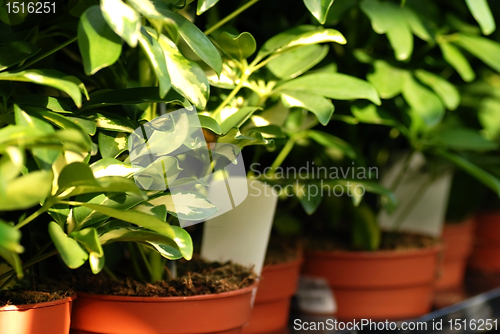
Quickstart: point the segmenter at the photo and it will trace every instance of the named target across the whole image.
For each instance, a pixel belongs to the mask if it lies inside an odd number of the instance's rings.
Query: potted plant
[[[366,35],[371,24],[373,31],[368,39],[360,38],[360,44],[354,45],[345,58],[339,60],[339,66],[368,79],[375,87],[383,100],[381,107],[370,104],[357,103],[351,106],[351,115],[344,114],[347,130],[344,138],[361,138],[355,148],[363,153],[364,161],[353,165],[385,166],[388,162],[389,153],[403,149],[423,153],[426,160],[421,166],[429,175],[400,206],[387,233],[381,234],[375,213],[381,206],[374,201],[364,203],[344,217],[344,230],[352,236],[332,244],[329,252],[316,251],[307,253],[303,271],[307,276],[324,277],[326,281],[312,283],[331,287],[338,308],[335,316],[342,319],[363,318],[383,319],[390,318],[398,319],[418,316],[430,311],[432,291],[437,270],[439,247],[432,238],[406,235],[399,230],[399,226],[408,225],[408,217],[413,214],[415,231],[421,228],[418,224],[418,214],[429,208],[414,209],[430,195],[428,190],[453,165],[462,169],[498,193],[498,179],[487,169],[479,167],[472,156],[475,151],[480,153],[494,150],[498,145],[467,125],[469,115],[456,117],[444,111],[459,107],[460,93],[451,83],[455,78],[446,79],[432,72],[448,63],[457,70],[464,80],[472,80],[469,69],[455,62],[456,58],[464,59],[455,44],[465,49],[494,68],[490,52],[479,53],[470,46],[476,43],[498,49],[498,44],[484,37],[472,36],[462,32],[463,26],[458,27],[450,15],[462,10],[464,6],[444,8],[428,3],[430,15],[424,15],[417,3],[408,1],[401,4],[366,0],[357,4],[353,2],[331,7],[331,12],[338,8],[339,12],[332,14],[330,24],[348,22],[347,17],[356,17],[360,22],[361,31]],[[403,182],[406,173],[412,173],[414,153],[407,153],[399,174],[393,175],[393,182],[385,185],[398,195],[398,187],[407,187]],[[412,54],[413,34],[431,43],[422,53],[433,59],[442,59],[427,66],[420,54]],[[397,59],[405,64],[396,62],[386,53],[377,34],[386,34]],[[429,27],[429,21],[458,32],[447,36]],[[402,17],[401,23],[387,24],[382,14]],[[435,220],[440,224],[443,220],[444,205],[437,205],[442,215]],[[383,251],[399,247],[415,248],[407,251]],[[370,65],[373,72],[366,74],[362,64]],[[391,129],[385,130],[379,126],[355,123],[389,125]],[[447,14],[447,21],[438,20],[440,14]],[[324,313],[334,313],[334,307],[329,307]],[[384,212],[379,218],[388,221]],[[353,241],[345,245],[345,239]],[[462,105],[460,112],[466,113]],[[366,251],[352,252],[356,249]]]

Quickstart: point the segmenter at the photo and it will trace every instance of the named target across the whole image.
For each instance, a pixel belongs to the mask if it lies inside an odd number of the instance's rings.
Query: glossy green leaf
[[[282,91],[281,100],[284,106],[288,108],[297,107],[301,107],[314,113],[322,125],[327,125],[334,111],[334,107],[330,100],[327,99],[320,95],[298,91],[288,91],[284,90],[286,91]]]
[[[70,209],[69,205],[65,204],[55,204],[51,206],[52,207],[48,210],[48,214],[62,227],[66,224],[70,213]]]
[[[440,97],[446,107],[450,110],[455,110],[458,106],[460,102],[460,95],[457,88],[455,86],[438,75],[421,69],[415,71],[415,75],[420,81],[433,89],[436,94]]]
[[[361,8],[370,19],[374,31],[379,34],[386,34],[395,52],[395,55],[398,60],[405,60],[409,58],[413,50],[413,36],[411,28],[406,19],[403,9],[396,4],[387,2],[380,2],[376,0],[363,0],[361,3]]]
[[[152,36],[143,28],[140,33],[139,38],[139,42],[142,48],[148,57],[159,83],[160,97],[163,98],[167,93],[171,86],[171,80],[165,59],[164,50],[157,39],[157,38]]]
[[[320,95],[333,99],[342,100],[363,99],[367,99],[380,106],[380,99],[376,90],[370,83],[348,75],[337,73],[316,73],[302,76],[284,83],[277,88],[278,91],[299,91],[304,93]]]
[[[253,36],[249,32],[244,32],[238,35],[234,35],[227,32],[221,32],[217,38],[218,45],[225,51],[229,54],[235,57],[240,60],[245,59],[252,55],[256,50],[256,42]]]
[[[160,35],[159,42],[163,51],[163,56],[166,61],[166,65],[171,78],[174,89],[180,94],[184,96],[196,106],[200,110],[205,109],[206,104],[209,96],[209,82],[204,72],[197,63],[186,58],[182,55],[175,44],[168,38],[164,35]]]
[[[0,210],[6,211],[15,210],[27,209],[40,203],[48,196],[52,187],[52,180],[53,176],[52,171],[35,171],[12,180],[8,184],[4,190],[4,194],[0,194]]]
[[[253,131],[251,130],[242,135],[239,129],[233,127],[228,133],[223,136],[218,138],[217,142],[218,144],[227,143],[231,144],[236,145],[241,149],[244,147],[254,145],[264,145],[270,149],[274,149],[274,140],[265,138],[259,131]]]
[[[21,239],[21,232],[17,229],[1,220],[0,221],[0,246],[4,248],[9,251],[17,253],[22,253],[24,250],[20,243]]]
[[[220,124],[221,132],[224,134],[228,133],[232,128],[239,128],[245,122],[249,119],[254,112],[262,108],[256,107],[244,107],[240,108],[227,108],[213,118]]]
[[[218,122],[213,118],[208,116],[202,115],[198,115],[201,127],[204,128],[208,129],[215,133],[215,134],[219,135],[223,132],[222,131]]]
[[[136,47],[140,34],[140,26],[141,28],[140,15],[135,10],[120,0],[101,0],[101,12],[109,27],[132,47]]]
[[[198,193],[192,192],[184,192],[175,194],[175,205],[171,194],[164,195],[147,201],[154,206],[165,205],[168,212],[180,219],[192,221],[203,220],[209,217],[219,210],[218,208],[211,203],[207,198]]]
[[[329,10],[334,1],[335,0],[304,0],[304,3],[307,8],[312,15],[317,19],[319,23],[324,24]]]
[[[474,36],[472,35],[458,34],[458,39],[453,42],[457,44],[475,56],[494,69],[498,72],[500,72],[500,63],[498,60],[498,56],[500,53],[500,43],[497,42],[484,37]]]
[[[61,98],[57,98],[49,96],[41,95],[27,95],[29,94],[18,97],[20,98],[15,101],[21,108],[26,107],[34,107],[46,109],[57,112],[64,113],[69,113],[70,108]]]
[[[67,79],[63,73],[55,70],[28,70],[14,73],[5,72],[0,73],[0,80],[29,82],[52,87],[61,90],[70,96],[79,108],[81,105],[81,92],[79,86],[72,81]]]
[[[52,240],[62,259],[69,268],[74,269],[78,268],[85,263],[88,258],[88,254],[80,245],[77,241],[69,237],[58,224],[52,221],[49,224],[48,228],[49,234]]]
[[[492,33],[496,28],[495,21],[488,4],[487,0],[465,0],[466,3],[471,13],[475,19],[479,24],[484,35],[488,35]]]
[[[468,150],[481,151],[494,150],[498,148],[498,144],[483,137],[480,133],[475,130],[461,127],[453,127],[440,132],[437,135],[437,139],[447,147],[451,149],[460,150]]]
[[[423,21],[421,17],[410,8],[406,5],[402,10],[405,19],[411,28],[412,32],[421,39],[430,43],[433,39],[432,33],[428,27]]]
[[[198,0],[197,7],[197,15],[201,15],[202,14],[209,9],[215,5],[219,0]]]
[[[491,98],[487,98],[483,100],[482,99],[478,113],[478,118],[485,131],[487,135],[491,139],[500,139],[500,100]]]
[[[447,62],[456,70],[464,81],[469,82],[473,81],[475,78],[475,73],[465,56],[461,53],[459,49],[454,46],[450,43],[446,42],[442,42],[438,44],[445,60]]]
[[[121,39],[109,26],[103,16],[99,6],[92,6],[85,11],[80,18],[78,26],[78,43],[81,55],[82,55],[85,73],[88,75],[93,75],[101,69],[109,66],[115,63],[120,56],[122,47],[121,43]]]
[[[299,200],[300,203],[304,210],[308,215],[312,215],[317,209],[321,203],[323,198],[322,193],[320,188],[313,184],[307,184],[295,183],[293,189],[294,187],[294,192]]]
[[[356,103],[352,105],[350,110],[353,115],[358,121],[363,123],[374,124],[395,125],[395,122],[393,118],[378,107],[372,104],[367,102],[368,103]]]
[[[38,53],[40,49],[36,46],[29,42],[25,41],[13,41],[0,46],[0,71],[5,69],[11,66],[19,63],[33,56]]]
[[[307,131],[307,136],[315,141],[321,145],[327,147],[332,147],[341,151],[347,156],[352,159],[356,159],[356,153],[352,147],[348,143],[341,139],[328,133],[322,131],[312,130]]]
[[[80,230],[72,232],[69,236],[77,241],[86,249],[89,254],[94,253],[100,257],[104,255],[104,252],[98,238],[98,234],[96,228],[91,227]]]
[[[328,46],[310,45],[306,45],[282,54],[278,57],[269,62],[266,66],[275,76],[281,79],[290,79],[299,76],[313,67],[323,60],[327,54],[329,49]]]
[[[394,67],[390,65],[386,62],[381,60],[376,60],[373,64],[374,68],[374,72],[367,74],[367,80],[375,87],[379,94],[381,98],[386,99],[390,99],[397,95],[401,93],[403,87],[404,77],[404,71],[398,68]]]
[[[90,100],[83,105],[82,110],[88,110],[100,107],[116,105],[122,105],[146,103],[157,103],[161,102],[170,103],[175,103],[188,107],[191,105],[185,99],[175,91],[171,90],[162,98],[159,96],[158,87],[140,87],[138,88],[132,88],[122,89],[100,93],[100,94],[91,96]]]
[[[422,120],[428,127],[432,127],[438,124],[444,116],[445,110],[444,106],[439,97],[431,91],[420,84],[408,73],[405,77],[402,94],[405,99],[412,109]]]
[[[464,158],[459,155],[449,152],[444,151],[440,151],[439,154],[475,178],[494,191],[496,195],[500,197],[500,180],[471,162]]]
[[[2,257],[15,271],[18,279],[22,279],[24,275],[21,260],[18,254],[7,249],[1,246],[0,247],[0,257]]]
[[[168,223],[164,222],[159,219],[155,217],[141,212],[128,210],[129,211],[124,211],[105,206],[89,203],[80,203],[80,205],[84,206],[106,215],[114,218],[119,219],[144,228],[154,231],[171,239],[175,241],[175,232],[173,228]]]
[[[100,131],[98,135],[98,145],[100,153],[103,158],[115,158],[122,153],[128,149],[128,136],[124,133],[112,132],[104,131]]]

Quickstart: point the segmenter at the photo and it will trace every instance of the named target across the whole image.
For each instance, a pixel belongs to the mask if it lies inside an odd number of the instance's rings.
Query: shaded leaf
[[[209,9],[215,5],[219,0],[198,0],[197,7],[197,15],[201,15],[202,14]]]
[[[49,224],[48,228],[49,234],[52,240],[62,259],[69,268],[74,269],[78,268],[85,263],[88,258],[88,254],[80,245],[77,241],[69,237],[58,224],[52,221]]]
[[[440,76],[430,72],[420,69],[415,71],[416,77],[422,82],[433,89],[436,94],[440,97],[444,104],[448,109],[453,110],[457,108],[460,102],[460,95],[457,88],[453,85]]]
[[[386,62],[381,60],[376,60],[373,64],[374,68],[374,72],[367,75],[367,80],[375,87],[379,94],[381,98],[386,99],[390,99],[397,95],[401,93],[403,87],[404,77],[404,71],[398,68],[394,67],[390,65]]]
[[[475,56],[494,69],[498,72],[500,72],[500,63],[498,60],[498,56],[500,53],[500,43],[494,41],[487,38],[477,36],[461,34],[457,34],[459,38],[453,42],[457,44]]]
[[[307,8],[312,15],[317,19],[319,23],[324,24],[329,10],[334,1],[335,0],[304,0],[304,3]]]
[[[0,71],[5,69],[11,66],[19,63],[37,54],[40,50],[38,47],[29,42],[25,41],[13,41],[0,46]]]
[[[334,107],[330,100],[318,95],[311,93],[307,93],[299,91],[288,91],[284,90],[281,95],[281,100],[284,106],[288,108],[297,107],[301,107],[314,113],[322,125],[326,125],[329,122],[334,110]]]
[[[328,46],[311,45],[307,45],[282,54],[278,57],[269,62],[266,66],[276,77],[283,79],[288,79],[296,77],[307,71],[316,65],[324,59],[328,52]]]
[[[217,38],[217,41],[220,47],[229,54],[235,57],[240,60],[245,59],[252,55],[256,50],[256,42],[253,36],[249,32],[244,32],[238,35],[229,34],[228,32],[221,32]]]

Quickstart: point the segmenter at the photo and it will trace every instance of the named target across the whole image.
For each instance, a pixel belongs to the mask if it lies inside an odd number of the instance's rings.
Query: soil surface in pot
[[[6,290],[0,291],[0,307],[8,305],[18,305],[33,304],[54,301],[70,297],[74,292],[56,283],[43,284],[39,283],[34,285],[35,289]]]
[[[122,296],[163,297],[170,297],[204,295],[220,293],[232,291],[244,288],[251,285],[255,282],[256,276],[251,268],[249,268],[229,262],[224,263],[212,262],[207,262],[195,257],[190,261],[178,260],[177,265],[178,277],[174,279],[160,281],[155,283],[144,283],[125,276],[118,276],[116,280],[110,276],[103,272],[97,275],[81,272],[73,277],[73,286],[74,290],[93,294],[100,294]]]
[[[440,240],[429,236],[410,233],[397,233],[383,232],[381,236],[381,242],[378,251],[391,251],[419,249],[430,247],[440,244]],[[307,249],[313,251],[334,251],[338,250],[345,251],[365,251],[361,249],[354,248],[349,241],[351,236],[339,234],[339,235],[327,237],[328,236],[320,236],[311,238],[307,244]]]
[[[268,244],[268,248],[266,254],[264,265],[273,265],[285,263],[295,261],[301,256],[302,252],[302,244],[296,240],[281,239],[275,238],[277,239],[272,238]]]

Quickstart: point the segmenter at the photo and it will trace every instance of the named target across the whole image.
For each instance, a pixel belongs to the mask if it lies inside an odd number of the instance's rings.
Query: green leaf
[[[144,51],[148,57],[154,71],[159,82],[160,97],[162,98],[166,95],[169,90],[171,86],[171,80],[165,59],[164,49],[163,49],[156,37],[151,36],[144,28],[142,28],[139,37],[139,42]]]
[[[238,128],[232,128],[228,133],[223,136],[218,138],[217,143],[219,144],[225,143],[237,145],[241,149],[246,146],[255,145],[266,145],[270,149],[274,149],[274,141],[271,139],[267,139],[258,131],[254,131],[250,130],[243,136]]]
[[[80,230],[72,232],[69,236],[77,241],[86,249],[88,253],[95,253],[99,257],[104,256],[104,252],[98,238],[98,234],[96,228],[91,227]]]
[[[93,75],[101,69],[109,66],[115,63],[118,59],[121,53],[121,39],[109,26],[103,16],[99,6],[92,6],[86,10],[80,18],[78,26],[78,43],[81,55],[82,55],[85,73],[88,75]]]
[[[337,73],[316,73],[302,76],[284,83],[277,88],[277,91],[298,91],[309,94],[321,95],[333,99],[342,100],[363,99],[367,99],[378,105],[381,103],[376,89],[369,83],[360,79],[348,75]]]
[[[380,2],[376,0],[363,0],[360,5],[361,8],[370,19],[374,31],[379,34],[386,34],[395,52],[395,55],[398,60],[406,60],[411,56],[413,49],[413,35],[410,27],[406,19],[406,16],[403,9],[394,3],[384,2]]]
[[[455,110],[458,106],[460,102],[460,95],[457,88],[452,84],[447,81],[443,78],[433,73],[420,69],[415,71],[416,77],[423,83],[432,88],[436,94],[440,97],[446,107],[450,110]]]
[[[15,101],[21,107],[35,107],[49,110],[62,113],[70,113],[70,108],[62,99],[43,95],[27,95],[29,94],[18,97],[20,98]]]
[[[371,124],[375,124],[394,125],[396,123],[392,117],[376,106],[370,103],[366,102],[367,103],[356,103],[352,105],[350,110],[353,115],[359,122]]]
[[[28,70],[14,73],[5,72],[0,73],[0,80],[29,82],[52,87],[61,90],[70,96],[73,100],[76,106],[81,107],[81,92],[79,86],[69,79],[61,72],[54,70]]]
[[[487,0],[465,0],[469,9],[471,13],[475,19],[479,24],[484,35],[488,35],[492,33],[496,28],[495,21],[488,4]]]
[[[353,241],[353,246],[367,251],[373,251],[378,249],[380,244],[381,238],[381,232],[376,220],[375,216],[371,209],[366,205],[360,205],[354,212],[354,216],[352,222]]]
[[[310,45],[306,45],[282,54],[268,63],[267,68],[277,77],[284,80],[296,77],[304,73],[316,65],[324,59],[328,52],[328,46]]]
[[[374,68],[374,72],[367,75],[367,80],[375,87],[379,94],[381,98],[386,99],[391,99],[395,96],[401,93],[403,87],[404,77],[404,71],[398,68],[394,67],[390,65],[386,62],[381,60],[376,60],[373,64]]]
[[[439,140],[450,149],[461,150],[468,150],[481,151],[494,150],[498,148],[498,144],[483,137],[475,130],[459,127],[453,127],[440,132],[437,136],[438,140]]]
[[[446,42],[441,42],[438,44],[441,49],[441,51],[446,62],[448,62],[459,74],[464,81],[469,82],[473,81],[475,78],[475,74],[468,61],[465,56],[461,53],[459,49],[454,46],[450,43]]]
[[[327,147],[331,147],[339,150],[347,156],[352,159],[356,159],[356,153],[350,144],[339,138],[328,133],[320,131],[314,130],[310,130],[306,132],[307,136],[315,141],[321,145]]]
[[[29,42],[25,41],[13,41],[0,46],[0,71],[5,69],[11,66],[19,63],[37,54],[40,50],[38,47]]]
[[[4,190],[4,194],[0,194],[0,210],[5,211],[27,209],[42,202],[49,194],[52,187],[52,180],[53,176],[52,171],[35,171],[23,176],[22,176],[10,181]]]
[[[308,215],[312,215],[317,209],[321,203],[323,197],[321,193],[321,189],[317,185],[311,184],[307,184],[296,183],[294,186],[294,191],[300,203],[304,210]]]
[[[334,110],[334,107],[330,100],[318,95],[311,93],[307,93],[299,91],[288,91],[284,90],[281,95],[281,100],[284,106],[288,108],[297,107],[301,107],[314,113],[322,125],[326,125],[329,122]]]
[[[262,108],[256,107],[243,107],[241,108],[233,108],[227,109],[215,116],[214,117],[216,121],[220,124],[221,132],[224,134],[228,133],[232,128],[238,128],[249,119],[254,112]]]
[[[15,270],[18,279],[22,279],[24,275],[21,260],[18,254],[14,252],[8,250],[1,246],[0,247],[0,257],[4,258],[7,263]]]
[[[99,151],[103,158],[115,158],[122,153],[128,149],[128,137],[125,133],[121,133],[104,131],[100,131],[98,135],[98,143]]]
[[[335,0],[304,0],[304,3],[307,8],[312,15],[317,19],[319,23],[324,24],[329,10],[334,1]]]
[[[186,107],[190,106],[189,102],[184,100],[186,99],[171,89],[162,99],[159,95],[158,88],[156,87],[140,87],[138,88],[130,88],[104,92],[91,96],[90,100],[83,105],[82,110],[88,110],[101,107],[116,105],[141,104],[142,103],[158,103],[162,102],[167,103],[177,103]]]
[[[256,50],[256,42],[253,36],[249,32],[244,32],[238,35],[234,35],[227,32],[221,32],[217,38],[217,41],[220,47],[229,54],[235,57],[240,60],[246,59],[253,54]]]
[[[175,205],[171,194],[163,195],[148,201],[151,204],[155,206],[165,205],[169,213],[181,219],[191,221],[203,220],[209,217],[218,211],[218,208],[211,203],[206,197],[194,192],[175,193]]]
[[[424,22],[423,23],[421,17],[407,6],[402,9],[402,12],[413,33],[421,39],[428,42],[432,42],[433,38],[432,33]]]
[[[163,51],[163,56],[166,61],[166,65],[171,78],[173,87],[177,92],[185,97],[196,106],[200,110],[205,109],[206,104],[209,96],[209,82],[204,72],[197,63],[186,58],[182,55],[175,44],[168,38],[164,35],[160,35],[159,42]]]
[[[139,14],[129,6],[120,0],[101,0],[101,7],[102,15],[111,29],[132,47],[136,47],[140,34],[141,23]]]
[[[456,154],[449,152],[444,151],[440,151],[439,154],[475,178],[494,191],[496,195],[500,197],[500,180],[471,162]]]
[[[403,96],[412,109],[423,121],[428,127],[432,127],[438,124],[444,116],[445,110],[444,106],[439,97],[431,91],[420,84],[410,75],[410,74],[406,74],[403,87]]]
[[[197,7],[197,15],[201,15],[202,14],[209,9],[215,5],[219,0],[198,0]]]
[[[126,118],[112,113],[106,112],[99,112],[95,111],[91,112],[89,116],[85,116],[89,119],[94,121],[96,127],[106,130],[120,132],[132,133],[138,125],[134,123],[130,120]]]
[[[478,118],[486,133],[489,138],[498,140],[500,137],[500,100],[491,98],[487,98],[481,101],[478,114]]]
[[[175,241],[175,232],[173,228],[168,223],[164,222],[157,218],[151,215],[146,214],[141,212],[129,210],[127,211],[118,210],[110,207],[89,203],[79,203],[79,204],[111,217],[128,222],[135,225],[154,231]]]
[[[220,135],[222,134],[222,131],[218,122],[213,118],[208,116],[202,115],[198,115],[201,127],[204,128],[208,129],[215,133],[215,134]]]
[[[457,34],[458,38],[454,42],[475,56],[494,69],[498,72],[500,72],[500,63],[498,60],[498,56],[500,53],[500,43],[494,41],[487,38],[476,36],[461,34]]]
[[[24,250],[20,243],[21,239],[21,232],[17,229],[1,220],[0,221],[0,246],[9,251],[17,253],[22,253]]]
[[[77,241],[69,237],[57,223],[53,221],[49,223],[48,228],[49,234],[52,240],[62,259],[67,266],[72,269],[76,269],[85,263],[88,258],[88,253],[81,247]]]

